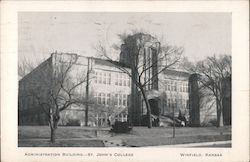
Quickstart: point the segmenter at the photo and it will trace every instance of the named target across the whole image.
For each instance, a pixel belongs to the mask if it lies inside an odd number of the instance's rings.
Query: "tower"
[[[138,33],[129,36],[124,40],[124,44],[121,45],[120,62],[129,66],[131,69],[132,82],[131,87],[131,104],[128,112],[130,120],[133,125],[141,125],[141,118],[144,113],[146,113],[145,109],[145,105],[142,99],[140,91],[135,83],[139,81],[144,84],[143,88],[147,93],[148,96],[152,90],[158,90],[158,60],[159,42],[155,38],[148,34]],[[158,101],[151,98],[149,102],[151,109],[152,114],[159,116],[159,112]]]

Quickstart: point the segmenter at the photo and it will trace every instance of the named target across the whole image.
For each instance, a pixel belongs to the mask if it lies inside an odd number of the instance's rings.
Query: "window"
[[[106,81],[107,77],[105,72],[103,72],[103,76],[102,81],[103,84],[106,84]]]
[[[172,100],[168,99],[168,106],[170,109],[171,105],[171,101]]]
[[[101,104],[104,105],[106,104],[105,99],[105,94],[103,93],[101,93]]]
[[[182,92],[188,92],[188,83],[182,83]]]
[[[184,108],[186,105],[185,106],[186,102],[185,99],[181,99],[181,104]]]
[[[115,106],[118,106],[118,94],[115,94],[114,103]]]
[[[167,87],[168,91],[171,91],[171,88],[170,83],[171,82],[167,81],[167,85],[168,89]]]
[[[127,95],[127,107],[130,103],[130,95]]]
[[[130,83],[130,77],[127,77],[127,85],[129,88],[131,84]]]
[[[122,105],[125,106],[127,106],[127,95],[125,94],[123,94],[123,101]]]
[[[114,97],[114,105],[117,106],[127,106],[128,98],[129,95],[125,94],[115,94]]]
[[[178,105],[181,105],[182,108],[182,99],[178,99],[177,102]]]
[[[107,82],[110,86],[111,82],[111,73],[109,71],[108,76],[108,80]]]
[[[170,108],[173,108],[173,103],[174,105],[173,100],[173,99],[170,99]]]
[[[126,86],[126,75],[122,75],[123,86]]]
[[[118,81],[119,79],[119,86],[122,86],[122,81],[123,77],[122,79],[122,73],[120,73],[119,77]]]
[[[97,93],[95,96],[97,104],[104,105],[110,105],[111,103],[111,94],[110,93],[104,94],[106,93]]]
[[[109,84],[110,86],[111,82],[111,73],[110,72],[102,71],[97,72],[96,70],[95,75],[95,83],[102,84]]]
[[[97,103],[99,104],[103,103],[101,101],[101,93],[99,93],[97,99]]]
[[[94,93],[94,98],[96,102],[97,104],[98,102],[98,94],[96,93]]]
[[[118,85],[118,75],[119,77],[118,73],[116,73],[115,78],[115,85]]]
[[[164,90],[167,91],[167,84],[165,83],[166,84],[163,83]]]
[[[107,103],[105,104],[110,105],[110,96],[111,96],[109,92],[107,95]]]
[[[122,104],[122,94],[119,94],[119,104],[117,105],[121,106]]]
[[[101,84],[102,82],[102,73],[100,71],[98,74],[98,83]]]
[[[98,72],[95,72],[95,83],[99,82],[98,81]]]
[[[171,91],[174,91],[174,83],[175,82],[171,81]]]
[[[174,91],[177,91],[177,82],[174,82]]]
[[[124,86],[128,86],[129,88],[131,84],[130,81],[130,77],[126,76],[128,75],[124,73],[116,73],[115,76],[115,85]]]

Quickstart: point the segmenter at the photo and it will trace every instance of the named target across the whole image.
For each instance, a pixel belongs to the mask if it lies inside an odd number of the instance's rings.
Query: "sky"
[[[128,13],[121,13],[75,12],[20,12],[18,15],[18,55],[19,61],[26,60],[33,62],[38,62],[49,57],[52,52],[70,52],[85,56],[98,56],[95,46],[100,42],[106,46],[110,54],[116,58],[120,52],[109,47],[115,44],[119,46],[122,43],[117,34],[130,33],[134,30],[140,30],[151,34],[157,37],[161,44],[166,44],[185,47],[183,55],[193,61],[197,61],[216,54],[226,54],[231,55],[231,13],[143,13],[138,12]]]

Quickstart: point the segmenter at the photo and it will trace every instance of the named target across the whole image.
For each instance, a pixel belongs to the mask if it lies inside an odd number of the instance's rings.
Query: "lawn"
[[[129,139],[125,139],[123,140],[127,147],[138,147],[149,146],[168,145],[183,144],[194,143],[207,142],[222,141],[231,140],[231,135],[199,135],[197,136],[178,136],[174,138],[170,137],[155,137],[157,138],[151,137],[152,138],[146,137],[135,138]]]
[[[59,127],[56,133],[57,137],[57,142],[53,145],[48,142],[50,135],[50,130],[48,126],[18,126],[18,142],[19,146],[24,147],[31,146],[38,146],[42,147],[46,146],[63,147],[85,147],[89,146],[94,147],[104,147],[103,140],[121,140],[129,147],[146,146],[165,145],[180,144],[200,142],[209,142],[216,141],[231,140],[231,127],[229,126],[220,128],[214,127],[177,127],[175,130],[175,138],[172,138],[173,134],[173,128],[169,127],[170,128],[154,127],[150,129],[146,127],[134,127],[130,133],[126,134],[118,134],[110,133],[108,128],[102,128],[80,127]]]
[[[56,142],[52,144],[52,143],[49,142],[49,140],[44,140],[41,139],[37,140],[19,140],[18,142],[18,146],[21,147],[103,147],[105,146],[102,140],[82,140],[76,139],[60,140],[56,140]]]
[[[58,139],[71,138],[90,138],[95,137],[95,133],[94,128],[84,127],[58,127],[56,134]],[[49,126],[19,126],[18,129],[18,137],[19,139],[23,139],[38,138],[49,139],[50,135],[50,130]]]

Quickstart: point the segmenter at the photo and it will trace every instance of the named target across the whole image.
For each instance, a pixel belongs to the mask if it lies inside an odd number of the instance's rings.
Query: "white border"
[[[55,1],[51,2],[39,1],[24,1],[20,2],[16,1],[2,1],[1,4],[1,81],[1,161],[20,161],[24,162],[29,161],[99,161],[188,161],[244,161],[249,161],[249,80],[249,70],[248,66],[249,56],[249,15],[249,5],[248,1],[158,1],[102,1]],[[33,11],[54,12],[58,11],[65,12],[159,12],[232,12],[232,56],[233,60],[232,83],[232,137],[232,148],[138,148],[110,148],[104,149],[90,148],[17,148],[17,89],[18,85],[17,68],[17,41],[17,13],[21,11]],[[96,158],[80,157],[50,157],[24,156],[25,152],[31,153],[34,152],[56,153],[61,152],[84,153],[88,152],[95,153],[99,152],[112,153],[133,153],[134,157],[108,157]],[[221,153],[223,157],[181,157],[179,153],[200,153],[204,155],[206,153]]]

